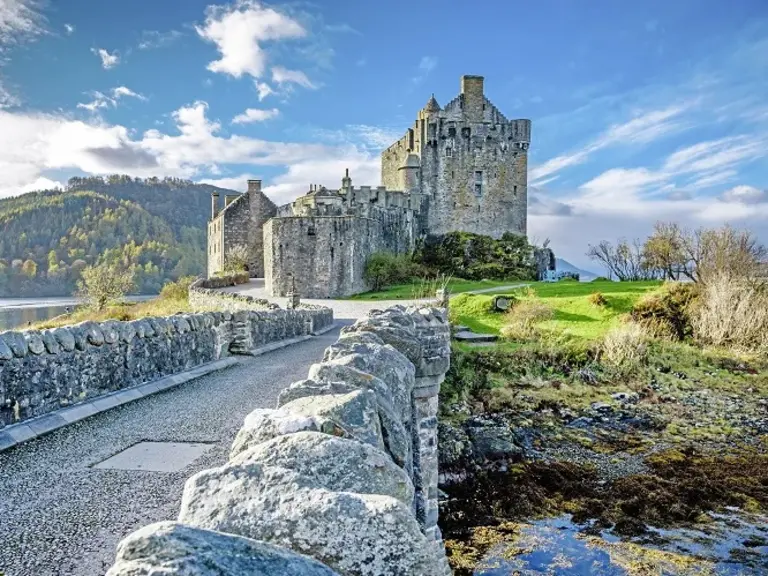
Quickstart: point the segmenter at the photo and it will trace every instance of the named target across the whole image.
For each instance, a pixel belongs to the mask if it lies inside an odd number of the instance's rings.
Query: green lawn
[[[352,296],[348,299],[357,300],[393,300],[422,298],[434,296],[435,290],[440,286],[435,282],[413,283],[392,286],[380,291],[364,293]],[[449,283],[449,289],[452,294],[458,294],[469,291],[486,289],[496,287],[521,284],[529,282],[517,280],[509,280],[499,281],[493,280],[471,281],[459,279],[452,279]]]
[[[532,298],[539,298],[554,310],[554,319],[542,322],[538,325],[543,331],[583,340],[593,340],[602,337],[610,328],[618,323],[621,315],[630,311],[635,301],[643,294],[659,286],[661,282],[613,282],[607,281],[584,283],[571,282],[549,283],[532,283],[530,289],[520,289],[508,292],[521,300]],[[490,312],[492,294],[473,295],[469,294],[460,294],[451,299],[451,315],[456,323],[466,325],[476,332],[489,333],[497,333],[508,320],[505,314]],[[589,301],[589,295],[599,291],[605,296],[607,303],[604,307],[593,304]]]

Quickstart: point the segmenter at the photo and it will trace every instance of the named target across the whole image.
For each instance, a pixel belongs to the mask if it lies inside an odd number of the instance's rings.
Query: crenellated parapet
[[[282,392],[276,410],[256,410],[247,417],[232,446],[228,464],[202,471],[186,481],[178,522],[166,522],[148,526],[127,537],[118,547],[117,560],[106,576],[122,576],[159,573],[178,576],[204,573],[201,569],[270,575],[413,576],[448,576],[450,572],[437,525],[437,463],[436,422],[437,392],[450,362],[449,326],[444,308],[405,308],[399,306],[376,312],[343,330],[337,342],[327,349],[323,361],[312,366],[307,379],[296,382]]]

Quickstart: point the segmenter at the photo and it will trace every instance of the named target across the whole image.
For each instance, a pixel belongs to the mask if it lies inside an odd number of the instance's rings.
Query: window
[[[517,195],[517,189],[518,189],[517,185],[514,185],[514,189],[513,190],[515,195]]]
[[[482,196],[482,175],[483,177],[482,171],[475,171],[474,184],[474,192],[477,197]]]
[[[307,230],[308,237],[309,236],[314,236],[316,235],[316,231],[314,226],[309,226]]]
[[[452,149],[451,147],[447,147],[445,150],[445,153],[446,157],[452,157]]]

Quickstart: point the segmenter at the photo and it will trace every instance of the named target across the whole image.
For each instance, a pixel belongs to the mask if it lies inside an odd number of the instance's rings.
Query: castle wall
[[[529,121],[514,121],[508,124],[490,124],[461,121],[441,122],[436,117],[429,122],[435,125],[435,138],[427,140],[423,148],[421,168],[423,188],[429,203],[427,226],[430,234],[443,234],[454,231],[462,231],[492,236],[499,239],[506,231],[525,235],[527,231],[527,151],[522,148],[521,136],[530,133]]]
[[[223,269],[223,256],[224,252],[223,231],[224,226],[222,216],[214,219],[207,224],[208,243],[207,244],[207,269],[208,277],[212,277],[219,271]]]
[[[397,245],[399,236],[394,229],[394,221],[384,226],[377,220],[352,216],[328,217],[305,217],[272,218],[264,227],[265,271],[265,286],[271,296],[285,296],[290,292],[294,281],[296,289],[303,298],[336,298],[363,292],[368,288],[362,277],[366,261],[371,254]]]
[[[409,129],[403,137],[381,153],[381,181],[382,185],[391,190],[402,190],[405,188],[399,168],[403,166],[408,155],[408,149],[413,150],[415,143],[413,130]]]
[[[263,229],[264,224],[271,218],[276,215],[277,209],[274,203],[259,190],[248,192],[250,207],[248,227],[249,271],[251,277],[264,277],[264,262]]]

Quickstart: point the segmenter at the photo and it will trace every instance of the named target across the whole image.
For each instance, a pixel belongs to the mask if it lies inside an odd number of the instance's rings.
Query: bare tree
[[[654,227],[654,232],[645,242],[643,246],[643,256],[646,266],[658,270],[663,278],[668,280],[679,281],[683,273],[687,272],[685,252],[683,245],[683,233],[677,223],[671,223],[657,222]]]
[[[653,279],[659,277],[659,269],[649,266],[644,257],[643,243],[636,239],[631,242],[621,238],[615,246],[609,241],[602,241],[596,245],[590,245],[586,254],[589,258],[602,264],[608,272],[610,278],[616,277],[619,281],[633,281]]]

